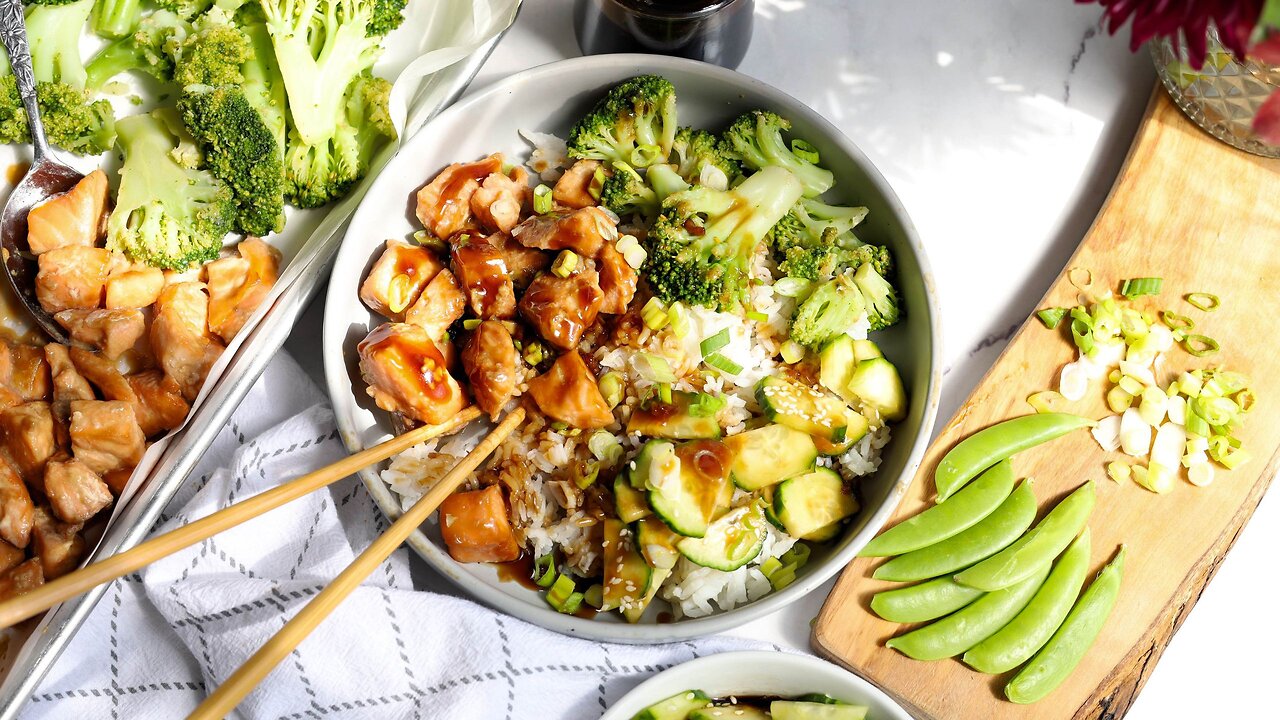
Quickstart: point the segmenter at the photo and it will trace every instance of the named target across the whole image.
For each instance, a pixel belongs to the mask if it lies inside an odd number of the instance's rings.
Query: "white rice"
[[[734,571],[726,572],[700,566],[684,558],[677,562],[672,574],[659,593],[670,603],[676,618],[697,618],[728,610],[758,600],[773,591],[772,585],[759,567],[770,558],[779,557],[790,549],[797,541],[766,522],[766,536],[760,554],[748,564]]]
[[[546,182],[554,182],[559,179],[569,162],[567,142],[563,139],[551,134],[519,129],[519,134],[533,146],[527,165],[533,173]]]

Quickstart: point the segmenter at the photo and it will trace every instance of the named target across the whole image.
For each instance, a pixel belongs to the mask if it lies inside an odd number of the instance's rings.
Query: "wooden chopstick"
[[[187,720],[219,720],[225,717],[312,631],[434,512],[440,503],[468,478],[471,474],[525,418],[525,408],[518,407],[507,415],[486,438],[396,521],[320,593],[196,708]]]
[[[7,628],[93,587],[114,580],[171,554],[341,479],[365,467],[381,461],[429,439],[455,431],[481,415],[480,411],[472,405],[443,424],[422,426],[332,464],[147,541],[131,549],[92,564],[47,583],[28,593],[0,603],[0,628]]]

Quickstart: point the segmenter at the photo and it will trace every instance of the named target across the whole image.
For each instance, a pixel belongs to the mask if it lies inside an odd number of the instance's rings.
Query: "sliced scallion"
[[[757,311],[748,311],[746,314],[746,318],[760,323],[767,323],[769,318],[767,314]]]
[[[807,293],[813,283],[807,279],[791,277],[784,277],[775,282],[773,288],[776,293],[785,297],[790,297],[795,298]]]
[[[572,595],[576,594],[576,585],[570,576],[563,574],[559,574],[551,585],[547,592],[546,599],[549,605],[561,612],[573,612],[573,610],[566,610],[565,608]]]
[[[566,278],[573,274],[578,268],[580,258],[576,253],[567,249],[560,252],[556,259],[551,267],[552,274],[561,278]]]
[[[623,389],[622,376],[617,372],[612,371],[604,373],[598,382],[598,386],[602,396],[611,409],[620,404],[623,398]]]
[[[663,302],[657,297],[653,297],[642,307],[641,314],[642,319],[646,327],[656,332],[666,326],[669,322],[669,318],[667,308]]]
[[[482,321],[477,318],[470,318],[463,320],[462,324],[464,329],[469,331],[476,329],[480,325]]]
[[[719,353],[712,353],[702,359],[708,365],[716,369],[731,375],[737,375],[743,370],[742,366],[735,363]]]
[[[1215,353],[1220,349],[1220,344],[1215,340],[1205,335],[1191,334],[1185,337],[1182,342],[1183,348],[1190,354],[1197,357],[1203,357]]]
[[[787,364],[794,364],[799,362],[804,358],[806,351],[804,347],[791,340],[788,340],[782,343],[779,351],[783,361]]]
[[[730,341],[729,329],[725,328],[713,335],[702,340],[700,344],[700,349],[701,353],[704,358],[728,345]]]
[[[1194,321],[1189,317],[1164,309],[1161,313],[1161,319],[1166,326],[1175,331],[1188,331],[1194,329],[1195,325]]]
[[[646,352],[637,353],[637,369],[645,379],[655,382],[674,382],[676,378],[667,360],[660,356]]]
[[[673,403],[673,397],[671,385],[665,382],[658,385],[658,396],[661,403],[669,405]]]
[[[688,411],[691,416],[698,417],[710,417],[715,415],[727,405],[727,400],[721,396],[708,393],[697,393],[695,398],[689,405]]]
[[[1094,344],[1093,329],[1088,323],[1081,319],[1077,318],[1072,321],[1071,326],[1071,330],[1074,342],[1081,352],[1087,355],[1093,350]]]
[[[603,167],[596,167],[591,181],[588,187],[588,192],[596,201],[600,198],[603,185],[608,176]]]
[[[1145,277],[1124,280],[1121,285],[1121,294],[1130,299],[1147,295],[1158,295],[1161,291],[1163,282],[1162,278],[1154,277]]]
[[[791,142],[791,148],[794,155],[802,160],[816,165],[820,159],[819,151],[812,145],[803,139],[795,138]]]
[[[522,356],[525,362],[531,366],[535,366],[541,363],[547,357],[543,347],[540,342],[533,341],[524,347]]]
[[[1115,461],[1109,463],[1106,467],[1106,471],[1109,477],[1119,484],[1131,478],[1131,468],[1127,463]]]
[[[533,580],[540,587],[547,588],[551,586],[555,580],[556,574],[553,554],[548,554],[534,559]]]
[[[1220,306],[1221,302],[1218,296],[1213,294],[1200,292],[1196,292],[1185,295],[1185,300],[1190,304],[1203,311],[1210,312],[1215,310]]]
[[[1065,308],[1058,307],[1056,308],[1048,308],[1040,310],[1036,313],[1037,318],[1049,329],[1056,329],[1056,328],[1069,311]]]
[[[1043,413],[1056,412],[1064,406],[1066,401],[1065,397],[1059,392],[1051,390],[1047,390],[1032,394],[1025,400],[1039,413]]]
[[[584,601],[593,608],[600,609],[603,605],[603,585],[597,583],[589,587],[583,592]]]
[[[544,184],[539,184],[534,190],[533,195],[534,209],[537,214],[542,215],[549,213],[553,207],[553,199],[552,188]]]
[[[1074,267],[1068,271],[1068,279],[1071,284],[1078,289],[1083,291],[1092,285],[1093,277],[1091,271],[1086,268]]]

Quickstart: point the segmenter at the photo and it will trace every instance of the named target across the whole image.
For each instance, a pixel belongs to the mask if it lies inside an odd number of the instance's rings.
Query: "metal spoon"
[[[40,304],[35,293],[35,277],[39,266],[27,246],[28,214],[31,208],[55,195],[67,192],[85,176],[56,160],[49,147],[39,115],[34,77],[21,0],[0,0],[0,39],[8,53],[17,88],[26,110],[33,144],[34,159],[25,176],[12,192],[0,217],[0,255],[3,259],[7,277],[16,294],[44,332],[56,341],[67,344],[68,338],[62,328]]]

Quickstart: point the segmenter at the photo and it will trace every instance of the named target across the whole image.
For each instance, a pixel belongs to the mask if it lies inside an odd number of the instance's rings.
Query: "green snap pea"
[[[926,622],[949,614],[969,604],[985,594],[979,590],[956,583],[951,577],[943,577],[907,587],[877,593],[871,600],[871,608],[878,615],[889,622],[908,623]]]
[[[996,463],[1017,453],[1061,436],[1077,429],[1096,424],[1091,419],[1065,413],[1038,413],[1008,420],[981,430],[960,441],[941,459],[935,472],[935,484],[939,503],[943,502],[980,473]]]
[[[990,592],[1020,582],[1050,564],[1072,541],[1082,531],[1095,504],[1095,486],[1093,481],[1089,481],[1057,504],[1034,528],[999,552],[955,575],[956,582]]]
[[[1006,459],[991,467],[970,485],[957,493],[949,502],[931,507],[885,531],[871,541],[858,555],[864,556],[889,556],[902,554],[935,544],[972,526],[993,512],[1013,491],[1014,477],[1010,462]]]
[[[878,579],[905,582],[927,579],[949,574],[978,562],[1002,550],[1023,535],[1036,519],[1036,501],[1029,479],[1022,482],[996,510],[973,526],[936,544],[895,557],[876,569],[872,576]]]
[[[1003,628],[965,653],[963,661],[978,671],[991,674],[1000,674],[1011,670],[1031,658],[1050,638],[1060,626],[1078,597],[1087,573],[1091,549],[1090,532],[1087,527],[1060,558],[1042,586],[1026,607]]]
[[[985,595],[962,609],[935,622],[889,640],[886,645],[916,660],[936,660],[954,656],[964,652],[996,632],[1026,607],[1044,581],[1049,571],[1046,566],[1041,572],[1014,585]]]
[[[1006,697],[1013,702],[1021,704],[1033,703],[1047,695],[1067,678],[1097,637],[1114,606],[1120,587],[1125,551],[1123,545],[1112,562],[1102,569],[1094,581],[1079,598],[1062,624],[1047,643],[1005,686]]]

